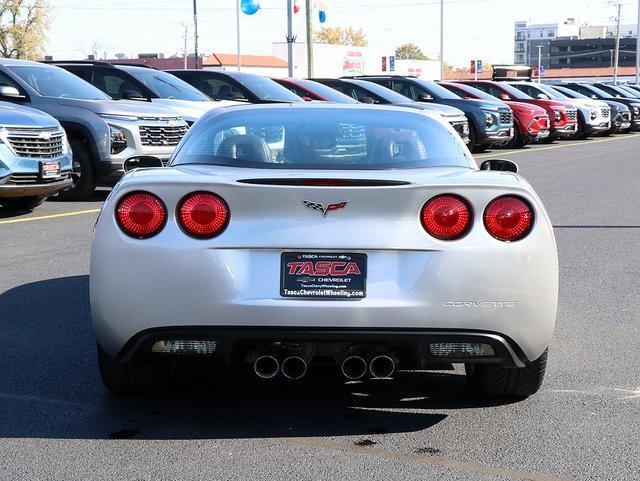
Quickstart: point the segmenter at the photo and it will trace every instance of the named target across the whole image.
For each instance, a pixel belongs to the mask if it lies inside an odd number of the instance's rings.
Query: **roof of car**
[[[40,62],[8,58],[0,58],[0,65],[9,66],[15,66],[19,65],[28,66],[43,66],[44,64]]]
[[[293,109],[305,111],[320,110],[342,110],[340,109],[379,111],[387,114],[391,111],[421,116],[430,115],[429,113],[405,107],[389,105],[355,104],[318,103],[304,102],[290,102],[292,103],[262,104],[253,104],[237,106],[231,106],[218,109],[213,109],[203,115],[202,120],[208,119],[222,114],[241,109],[245,113],[249,110],[270,110],[274,109],[281,110]],[[433,118],[440,118],[438,115]]]

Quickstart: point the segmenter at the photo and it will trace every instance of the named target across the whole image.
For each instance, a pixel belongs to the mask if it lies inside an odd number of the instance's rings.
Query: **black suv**
[[[286,88],[269,78],[258,75],[241,72],[204,70],[166,70],[170,73],[188,83],[214,100],[229,100],[256,103],[304,102],[304,100]]]
[[[513,135],[513,117],[510,108],[499,100],[495,102],[477,99],[464,99],[452,92],[432,81],[423,80],[416,77],[390,76],[360,76],[356,78],[374,82],[391,89],[417,102],[432,102],[458,108],[464,112],[469,122],[469,133],[470,141],[469,146],[473,152],[482,152],[494,144],[509,141]]]

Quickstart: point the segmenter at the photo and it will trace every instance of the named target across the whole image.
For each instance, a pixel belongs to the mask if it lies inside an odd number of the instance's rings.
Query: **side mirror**
[[[306,101],[307,102],[311,102],[313,99],[312,98],[308,96],[304,96],[303,98],[302,96],[302,100]]]
[[[597,95],[593,94],[590,96],[590,98],[596,100],[594,99],[598,99]]]
[[[433,97],[429,94],[425,93],[421,93],[423,94],[420,94],[418,100],[424,102],[432,101],[433,99]]]
[[[372,97],[366,96],[363,97],[359,99],[361,103],[370,104],[374,104],[375,102],[375,101]]]
[[[536,95],[536,98],[539,100],[549,100],[549,96],[543,93],[540,93]]]
[[[516,163],[510,160],[504,159],[490,159],[482,162],[480,166],[480,170],[503,171],[517,173],[519,169]]]
[[[511,100],[510,96],[508,94],[502,93],[499,96],[500,99],[503,100]]]
[[[2,97],[10,99],[25,99],[25,96],[20,93],[18,89],[12,86],[0,86],[0,97]]]
[[[121,98],[126,100],[137,99],[145,99],[145,98],[142,94],[142,93],[136,90],[126,90],[122,92],[121,97]]]
[[[141,168],[164,167],[162,160],[157,157],[151,156],[138,156],[136,157],[132,157],[128,159],[123,162],[123,168],[124,172],[129,172],[135,169]]]

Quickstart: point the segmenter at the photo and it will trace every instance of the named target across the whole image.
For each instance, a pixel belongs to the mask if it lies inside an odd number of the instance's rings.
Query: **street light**
[[[194,32],[194,39],[195,69],[199,69],[198,46],[197,13],[197,0],[193,0],[193,10]]]

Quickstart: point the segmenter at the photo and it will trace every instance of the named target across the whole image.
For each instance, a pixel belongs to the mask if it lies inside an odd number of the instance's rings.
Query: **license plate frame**
[[[61,174],[61,169],[60,162],[54,161],[40,161],[39,166],[39,176],[41,180],[46,180],[59,178]]]
[[[306,299],[362,299],[366,297],[366,287],[368,260],[367,255],[362,253],[351,253],[297,252],[282,252],[280,262],[280,295],[285,298]]]

